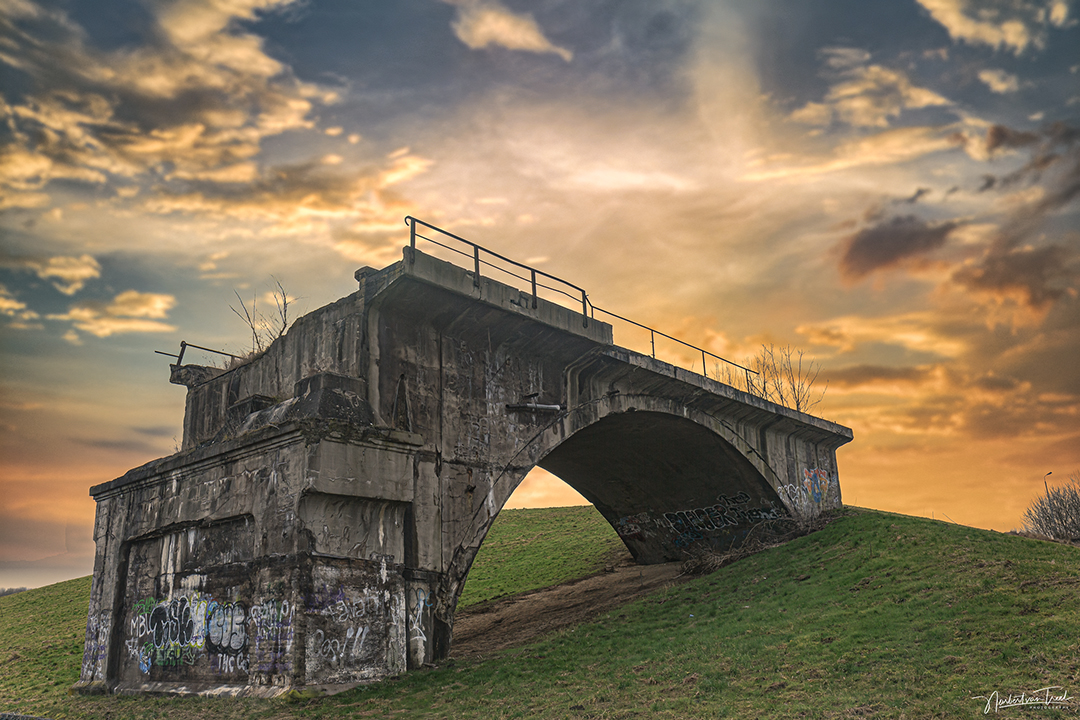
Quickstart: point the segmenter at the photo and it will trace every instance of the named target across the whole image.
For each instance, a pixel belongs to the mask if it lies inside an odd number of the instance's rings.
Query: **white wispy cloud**
[[[73,295],[84,287],[87,281],[100,277],[101,267],[95,258],[87,254],[76,256],[31,257],[0,256],[0,266],[20,270],[32,272],[42,279],[50,281],[56,289],[67,295]]]
[[[909,127],[889,130],[865,137],[843,140],[833,150],[830,158],[818,159],[808,156],[794,159],[805,161],[800,164],[776,164],[772,167],[753,170],[744,175],[744,179],[757,181],[781,178],[799,179],[809,176],[867,167],[882,166],[903,163],[933,153],[956,149],[965,145],[966,137],[952,130],[933,127]]]
[[[14,319],[10,326],[22,328],[28,327],[27,322],[38,319],[39,315],[28,307],[25,303],[17,299],[4,285],[0,284],[0,314]]]
[[[120,334],[154,332],[173,332],[177,327],[161,321],[168,317],[168,312],[176,305],[176,298],[172,295],[129,290],[116,295],[110,303],[88,302],[72,305],[67,313],[48,315],[46,319],[71,322],[74,329],[102,338]],[[64,337],[70,342],[79,343],[78,334],[70,331]]]
[[[471,49],[478,49],[494,45],[509,49],[537,53],[553,53],[570,63],[574,54],[569,50],[553,44],[545,35],[531,14],[514,12],[496,0],[445,0],[459,9],[452,26],[456,36]]]
[[[1011,50],[1018,55],[1030,47],[1040,49],[1045,46],[1045,29],[1047,25],[1058,27],[1064,26],[1068,20],[1069,8],[1066,0],[1050,0],[1046,2],[1036,2],[1025,0],[917,0],[934,19],[946,28],[954,40]]]
[[[1019,78],[1015,75],[1006,72],[1000,69],[984,69],[977,74],[979,78],[993,93],[1005,94],[1018,91],[1020,86]]]
[[[825,126],[836,120],[855,127],[888,127],[891,120],[899,117],[902,110],[951,105],[950,101],[934,91],[914,85],[904,72],[874,64],[868,66],[869,53],[854,48],[828,48],[824,52],[826,64],[841,76],[832,86],[822,102],[810,102],[792,113],[790,119],[805,124]]]

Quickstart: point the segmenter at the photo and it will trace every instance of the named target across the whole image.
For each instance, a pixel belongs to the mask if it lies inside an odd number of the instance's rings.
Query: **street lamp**
[[[1052,471],[1048,472],[1044,475],[1044,488],[1046,491],[1048,497],[1049,495],[1048,487],[1047,483],[1046,478],[1052,474]]]

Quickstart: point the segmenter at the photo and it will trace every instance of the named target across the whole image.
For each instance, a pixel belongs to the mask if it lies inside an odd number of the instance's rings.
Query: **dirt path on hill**
[[[568,583],[507,598],[486,602],[460,610],[454,621],[454,638],[450,656],[456,659],[470,658],[525,644],[545,634],[592,620],[613,609],[656,590],[686,581],[687,577],[679,577],[681,562],[652,565],[636,565],[628,553],[624,553],[602,573]]]

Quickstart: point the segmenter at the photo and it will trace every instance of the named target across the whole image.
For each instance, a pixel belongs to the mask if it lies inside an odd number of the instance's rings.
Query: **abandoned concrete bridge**
[[[187,387],[183,449],[90,490],[97,503],[95,567],[79,691],[274,695],[294,688],[343,689],[448,657],[456,604],[476,552],[503,505],[534,465],[551,471],[596,505],[640,564],[679,560],[696,548],[731,546],[764,519],[812,514],[841,505],[835,450],[853,437],[845,427],[776,405],[725,384],[613,344],[612,326],[597,319],[584,290],[512,262],[526,289],[494,280],[484,249],[411,218],[412,238],[400,261],[380,270],[358,270],[359,291],[301,318],[263,353],[225,369],[183,363],[184,343],[170,379]],[[460,241],[469,269],[420,252],[415,241],[436,238],[441,246]],[[538,288],[556,289],[574,305],[570,308],[541,297]]]

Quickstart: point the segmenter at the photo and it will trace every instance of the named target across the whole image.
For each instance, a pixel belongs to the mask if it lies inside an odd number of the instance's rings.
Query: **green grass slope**
[[[850,511],[821,531],[742,560],[719,571],[626,606],[598,620],[521,649],[474,661],[452,663],[320,700],[237,701],[196,698],[173,699],[44,697],[12,707],[12,677],[35,673],[38,685],[74,680],[80,659],[23,666],[22,654],[0,666],[0,709],[57,717],[168,718],[221,717],[312,718],[379,717],[422,718],[695,718],[980,717],[992,692],[1001,698],[1054,685],[1070,695],[1080,694],[1080,552],[1075,548],[920,519],[871,511]],[[0,599],[0,644],[10,656],[7,628],[23,629],[10,601],[22,598],[20,613],[39,612],[31,593]],[[1066,708],[1002,708],[1006,717],[1075,717],[1076,706]]]
[[[498,516],[483,544],[470,571],[459,602],[459,608],[506,596],[555,585],[589,575],[602,570],[606,563],[625,548],[611,527],[593,506],[504,510]]]
[[[53,701],[65,697],[67,689],[79,678],[85,637],[91,578],[84,577],[0,598],[0,713],[24,707],[57,707]]]

